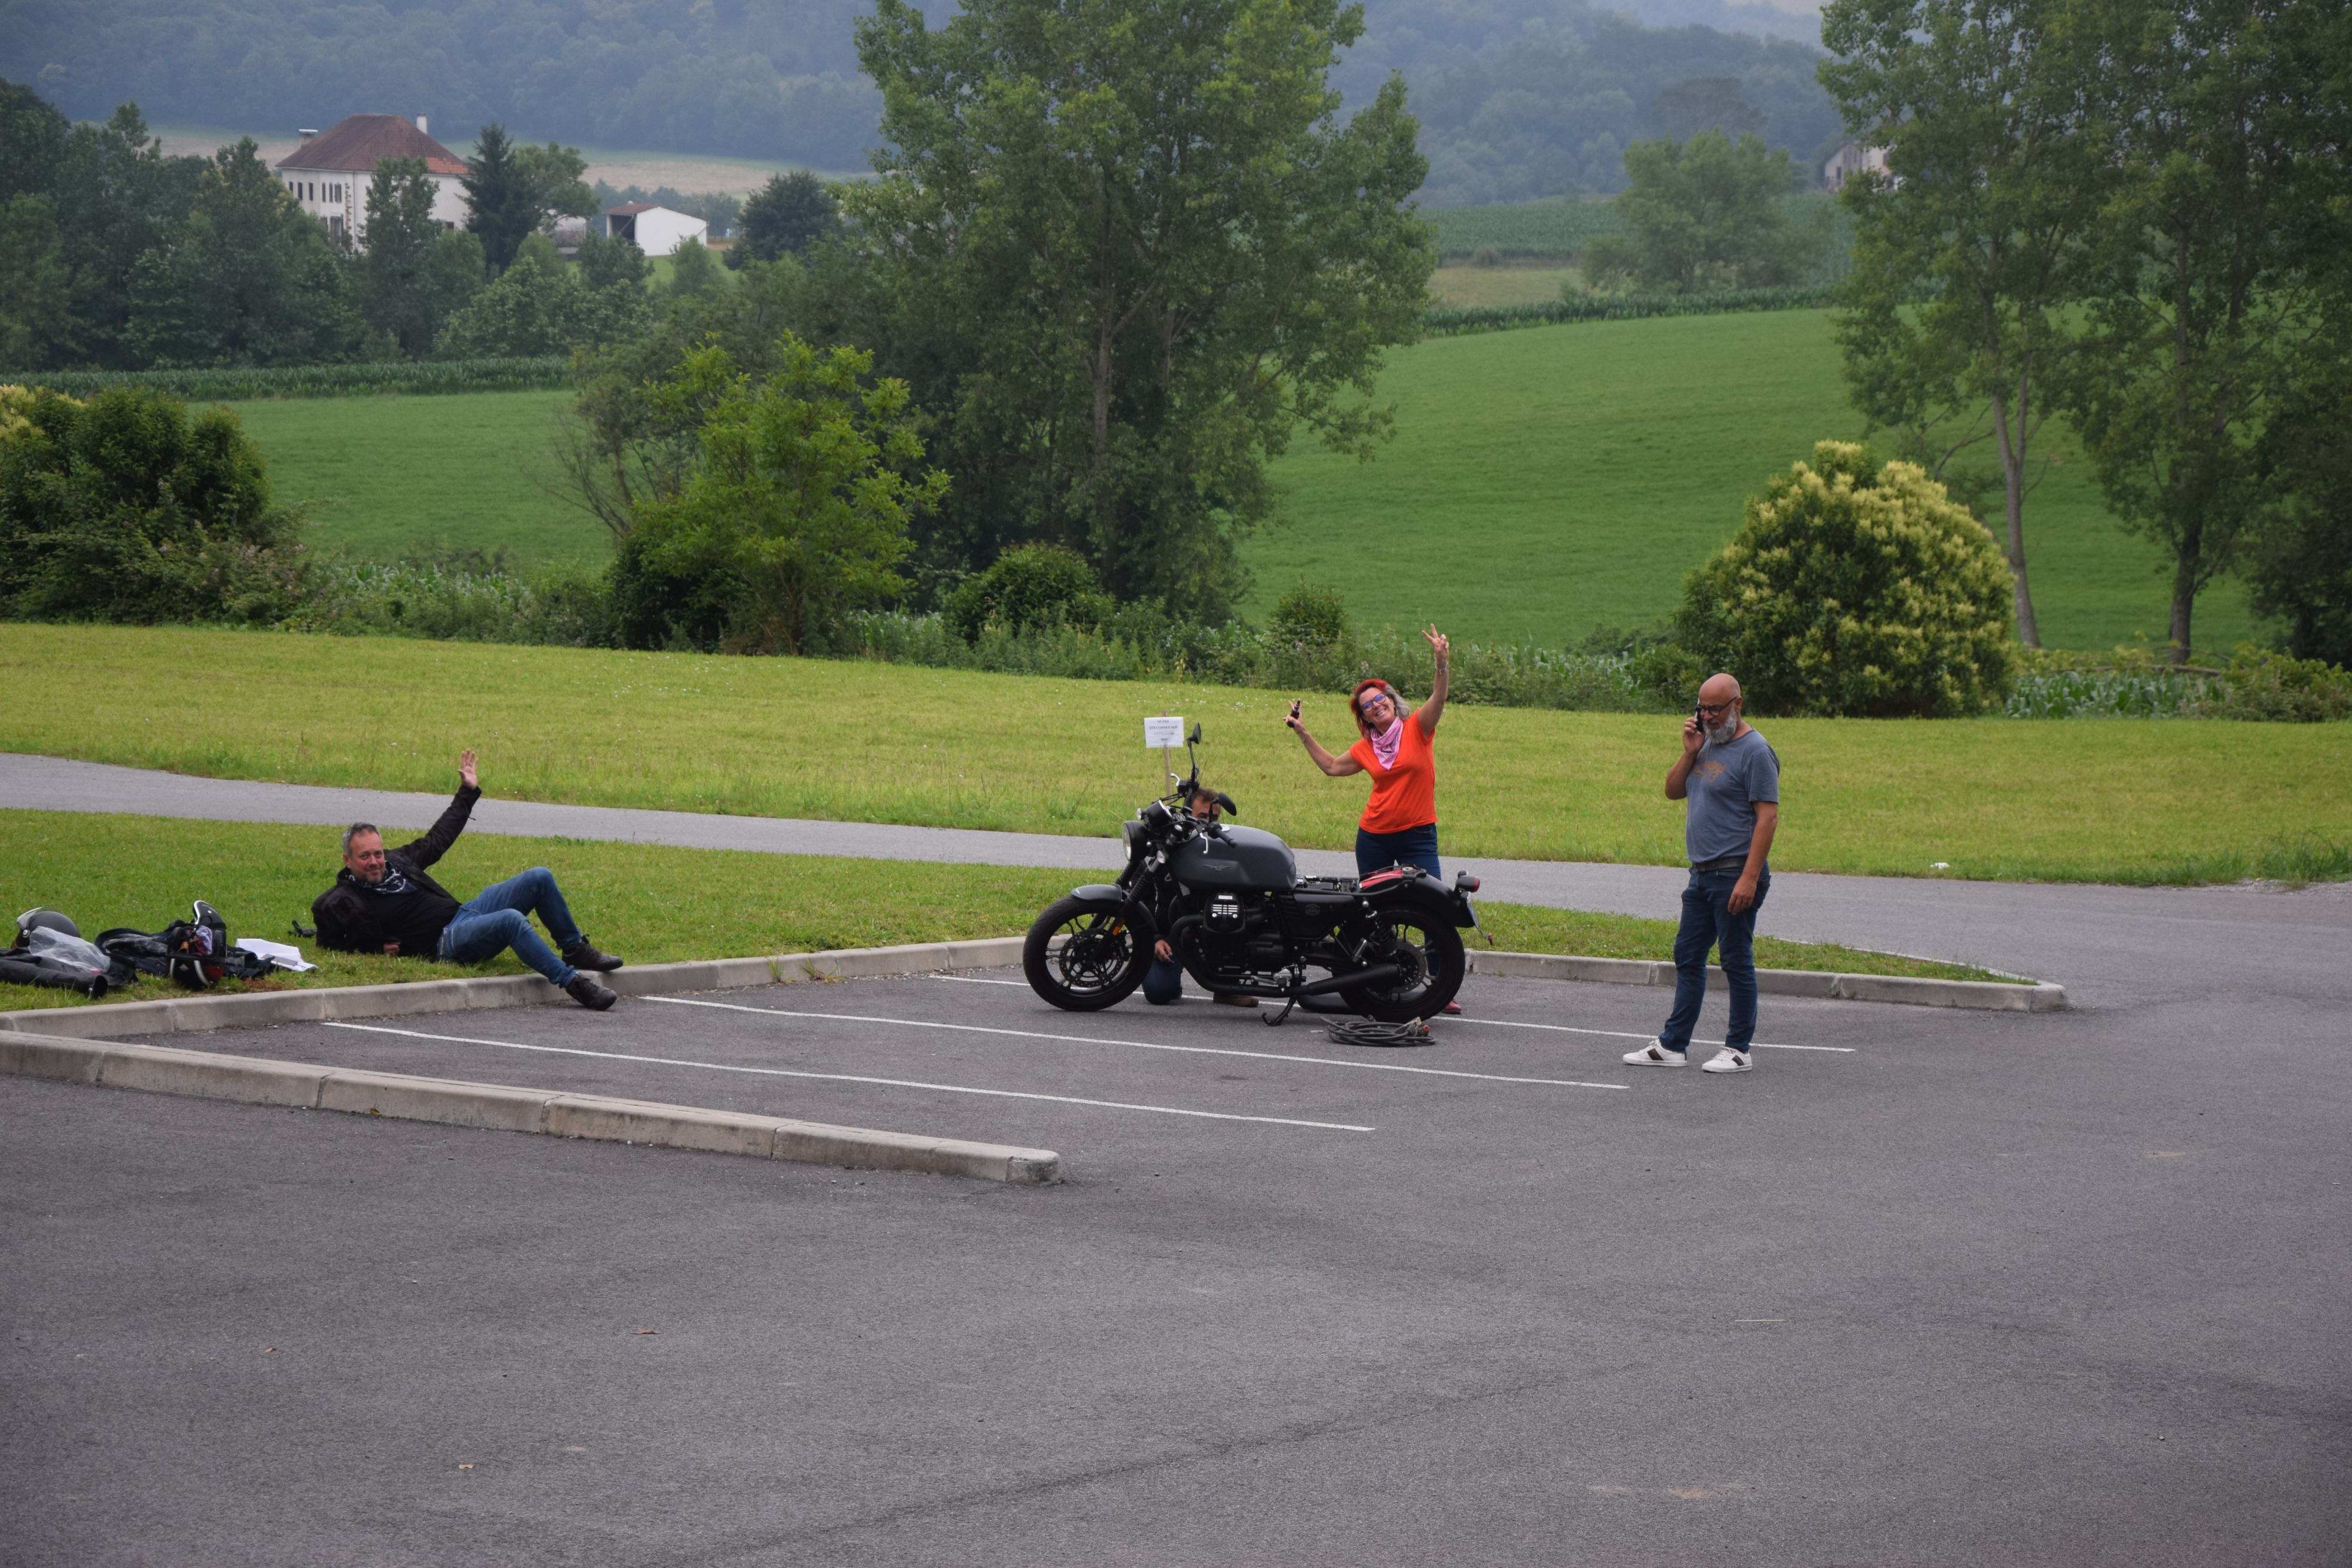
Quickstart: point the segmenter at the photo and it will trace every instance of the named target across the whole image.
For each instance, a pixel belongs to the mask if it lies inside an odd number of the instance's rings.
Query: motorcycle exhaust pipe
[[[1401,966],[1392,963],[1370,967],[1364,969],[1307,983],[1284,994],[1294,998],[1331,993],[1346,988],[1398,978],[1403,972]]]

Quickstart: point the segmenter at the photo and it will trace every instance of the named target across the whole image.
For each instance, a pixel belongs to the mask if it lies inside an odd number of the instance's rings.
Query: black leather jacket
[[[380,925],[378,902],[364,891],[347,866],[338,873],[334,885],[315,899],[310,908],[321,946],[339,951],[379,953],[389,937]],[[387,852],[387,865],[395,866],[422,890],[458,903],[424,870],[440,860],[458,839],[481,792],[478,787],[461,785],[446,810],[426,833],[412,842]]]

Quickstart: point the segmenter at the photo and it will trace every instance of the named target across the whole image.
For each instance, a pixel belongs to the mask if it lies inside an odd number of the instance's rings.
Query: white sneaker
[[[1749,1053],[1725,1047],[1719,1051],[1715,1057],[1703,1065],[1702,1071],[1719,1073],[1742,1072],[1752,1070],[1752,1059]]]
[[[1661,1041],[1654,1040],[1650,1044],[1639,1050],[1624,1054],[1622,1060],[1628,1064],[1671,1068],[1679,1068],[1687,1064],[1687,1052],[1670,1051]]]

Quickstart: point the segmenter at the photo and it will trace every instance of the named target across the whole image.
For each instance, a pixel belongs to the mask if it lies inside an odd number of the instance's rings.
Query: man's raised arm
[[[461,752],[459,762],[460,786],[451,802],[427,833],[396,852],[420,870],[432,866],[449,851],[467,825],[473,804],[480,796],[476,753],[470,747]]]

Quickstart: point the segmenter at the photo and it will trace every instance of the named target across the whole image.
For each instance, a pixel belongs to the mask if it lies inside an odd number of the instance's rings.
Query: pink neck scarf
[[[1393,768],[1401,747],[1403,730],[1403,719],[1396,716],[1383,732],[1370,736],[1370,739],[1377,759],[1383,769]]]

